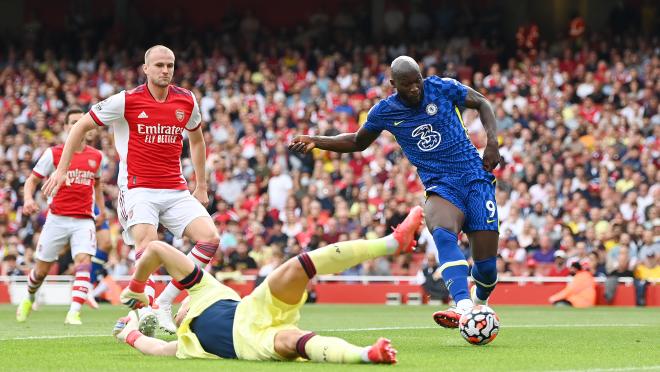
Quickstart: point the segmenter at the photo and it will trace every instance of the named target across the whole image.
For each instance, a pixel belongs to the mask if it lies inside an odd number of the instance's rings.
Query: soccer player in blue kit
[[[306,153],[315,148],[342,153],[364,151],[385,129],[393,134],[409,161],[416,166],[421,180],[426,190],[425,218],[438,250],[438,258],[443,279],[457,305],[433,314],[435,322],[446,328],[457,328],[460,316],[477,304],[485,304],[497,282],[496,256],[498,245],[498,217],[495,196],[495,178],[491,173],[500,161],[494,112],[489,102],[483,95],[453,79],[431,76],[423,80],[418,63],[409,56],[400,56],[391,63],[391,83],[396,89],[396,93],[377,103],[369,112],[366,123],[355,133],[346,133],[333,136],[312,136],[302,135],[295,137],[289,145],[290,151]],[[477,109],[487,134],[487,144],[482,159],[470,140],[458,107]],[[468,235],[474,262],[471,273],[475,285],[470,295],[467,280],[469,266],[457,243],[457,234],[462,230]]]

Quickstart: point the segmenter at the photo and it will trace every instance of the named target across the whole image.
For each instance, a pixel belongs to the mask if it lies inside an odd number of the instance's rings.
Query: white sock
[[[471,309],[474,305],[472,301],[473,300],[467,299],[463,299],[465,300],[461,300],[456,303],[456,308],[460,310],[467,310]]]
[[[77,302],[72,302],[70,306],[69,312],[78,312],[81,310],[82,306],[83,305]]]
[[[372,346],[367,346],[369,347],[364,347],[364,348],[361,353],[361,358],[363,362],[367,363],[371,363],[371,362],[368,356],[368,352],[370,351],[371,347]]]
[[[152,313],[152,308],[149,306],[145,306],[147,307],[143,307],[137,310],[139,320],[140,319],[145,315],[145,314]]]
[[[105,282],[101,281],[100,281],[95,289],[93,290],[92,295],[94,298],[98,297],[109,289]]]
[[[76,312],[81,310],[82,304],[86,301],[91,284],[89,270],[85,271],[77,271],[75,274],[75,279],[73,285],[71,294],[72,300],[69,312]]]
[[[155,303],[160,306],[167,305],[171,306],[174,300],[178,295],[181,292],[171,281],[156,300]]]
[[[187,255],[188,258],[192,260],[195,264],[202,269],[204,269],[208,263],[212,260],[219,246],[218,244],[198,242],[191,250]]]
[[[399,241],[394,238],[393,233],[382,238],[385,241],[386,247],[388,254],[394,254],[395,252],[399,247]]]

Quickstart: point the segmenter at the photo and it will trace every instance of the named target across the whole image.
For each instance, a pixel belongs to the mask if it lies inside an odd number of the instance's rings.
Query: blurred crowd
[[[580,33],[548,43],[541,36],[523,37],[514,53],[505,53],[505,43],[495,36],[476,38],[464,33],[449,37],[431,32],[434,20],[421,12],[407,21],[394,13],[386,31],[393,42],[374,44],[350,36],[363,23],[349,14],[333,19],[318,13],[292,34],[269,32],[250,14],[218,38],[195,38],[183,32],[171,45],[177,55],[175,83],[193,91],[200,105],[207,148],[207,178],[212,199],[209,209],[221,234],[221,247],[213,263],[213,270],[229,277],[240,271],[265,275],[289,256],[341,240],[380,237],[402,221],[410,207],[424,202],[424,189],[391,135],[385,133],[363,153],[339,154],[315,150],[309,155],[292,154],[286,147],[295,134],[331,135],[358,130],[372,105],[393,92],[389,82],[389,62],[403,53],[418,59],[425,75],[452,77],[483,93],[494,104],[504,165],[496,170],[501,243],[498,265],[501,276],[569,276],[569,269],[576,261],[596,276],[634,277],[641,281],[660,278],[660,109],[660,46],[657,39]],[[95,50],[87,45],[77,53],[60,53],[55,49],[8,48],[0,63],[0,275],[21,274],[32,265],[34,248],[48,207],[41,197],[42,212],[35,216],[22,215],[22,185],[45,148],[63,142],[62,121],[68,107],[75,105],[86,108],[110,95],[145,82],[140,69],[144,48],[122,48],[102,40]],[[100,128],[90,143],[103,151],[108,160],[102,175],[115,249],[109,267],[123,273],[130,266],[128,249],[121,244],[117,219],[117,157],[111,132]],[[356,275],[413,275],[434,261],[421,254],[372,261],[347,271]],[[474,145],[482,151],[486,137],[476,110],[463,110],[463,117]],[[183,172],[193,189],[195,181],[187,146],[183,146]],[[163,231],[163,238],[185,251],[192,245]],[[395,38],[407,30],[426,37],[418,41]],[[419,250],[432,252],[433,240],[426,238]],[[67,273],[66,254],[57,272]],[[467,238],[460,237],[468,257]]]

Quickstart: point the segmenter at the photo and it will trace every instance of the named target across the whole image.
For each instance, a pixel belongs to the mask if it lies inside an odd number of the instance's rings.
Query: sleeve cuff
[[[44,176],[37,172],[33,170],[32,173],[33,174],[37,177],[41,179],[45,178],[44,177]]]
[[[185,128],[189,131],[194,131],[200,128],[201,124],[201,120],[194,128],[190,129],[188,129],[187,127]]]
[[[90,112],[89,110],[90,115],[94,121],[98,126],[105,126],[105,125],[97,116],[91,109]]]

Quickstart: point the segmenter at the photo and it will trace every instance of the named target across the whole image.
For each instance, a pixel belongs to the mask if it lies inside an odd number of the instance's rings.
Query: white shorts
[[[96,229],[94,221],[92,218],[84,219],[57,215],[49,213],[39,238],[35,255],[38,260],[46,262],[52,262],[56,261],[60,253],[65,246],[70,245],[71,254],[74,259],[76,255],[83,253],[93,256],[96,252]]]
[[[204,206],[186,190],[153,189],[145,188],[128,189],[121,186],[119,198],[119,220],[124,230],[123,237],[126,244],[135,246],[135,241],[130,233],[130,228],[137,224],[150,224],[158,228],[159,222],[178,238],[182,237],[186,227],[195,219],[199,217],[211,217]]]

